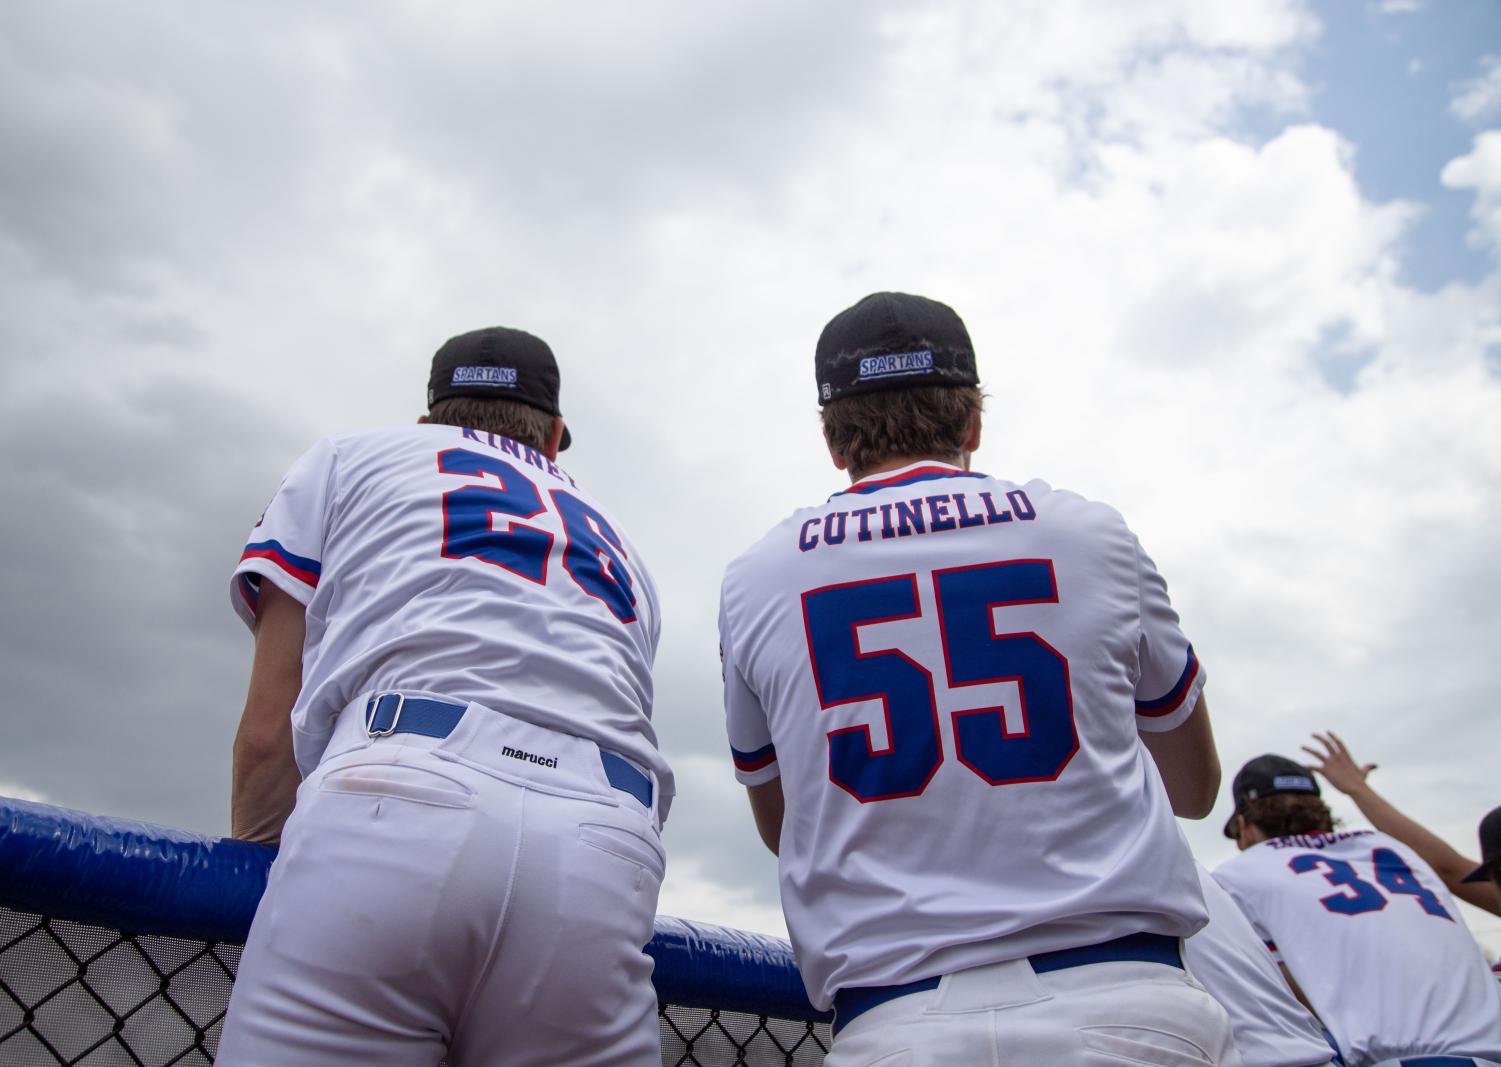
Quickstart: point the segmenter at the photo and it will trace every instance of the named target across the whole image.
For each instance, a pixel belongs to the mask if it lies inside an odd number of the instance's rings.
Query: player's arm
[[[1304,745],[1303,750],[1313,758],[1312,767],[1334,786],[1349,797],[1375,828],[1412,848],[1439,876],[1451,893],[1471,904],[1501,916],[1501,893],[1492,881],[1466,883],[1461,880],[1479,865],[1479,861],[1464,856],[1441,838],[1399,810],[1371,787],[1367,779],[1375,764],[1359,765],[1337,734],[1313,734],[1323,750]]]
[[[1134,537],[1131,541],[1136,555],[1140,614],[1138,657],[1139,671],[1135,695],[1136,722],[1138,734],[1157,767],[1175,815],[1192,819],[1203,819],[1212,809],[1221,781],[1221,770],[1203,692],[1207,676],[1169,600],[1166,583]]]
[[[1208,815],[1213,806],[1220,787],[1222,774],[1204,695],[1200,693],[1189,716],[1173,729],[1162,731],[1140,731],[1139,736],[1155,763],[1166,789],[1174,814],[1188,819],[1201,819]]]
[[[780,840],[785,808],[781,779],[778,777],[762,784],[747,786],[750,803],[757,830],[763,842],[774,855],[779,855]]]
[[[232,837],[267,844],[277,845],[285,822],[293,807],[300,775],[293,757],[291,711],[301,688],[305,613],[303,605],[268,580],[261,582],[255,624],[255,648],[247,699],[233,747]]]

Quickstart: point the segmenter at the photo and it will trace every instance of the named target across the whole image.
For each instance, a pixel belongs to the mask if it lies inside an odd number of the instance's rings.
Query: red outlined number
[[[993,706],[954,712],[951,719],[956,759],[991,786],[1056,780],[1079,749],[1067,659],[1034,632],[1001,633],[993,621],[998,607],[1058,603],[1053,564],[1048,560],[1011,560],[937,571],[932,576],[947,682],[952,689],[1001,682],[1015,683],[1019,701],[1009,725],[1005,707]],[[917,575],[912,573],[822,587],[801,595],[810,663],[821,709],[879,699],[886,728],[887,747],[876,750],[869,725],[844,727],[828,732],[830,780],[863,803],[921,795],[945,759],[932,673],[901,649],[859,650],[860,627],[922,617]]]

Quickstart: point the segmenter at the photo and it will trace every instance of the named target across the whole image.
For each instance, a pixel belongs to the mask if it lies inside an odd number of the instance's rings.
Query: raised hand
[[[1351,794],[1365,787],[1367,776],[1378,766],[1373,763],[1361,765],[1354,760],[1345,744],[1337,735],[1331,731],[1327,733],[1314,732],[1313,738],[1322,746],[1322,751],[1306,745],[1301,748],[1313,758],[1312,767],[1344,794]]]

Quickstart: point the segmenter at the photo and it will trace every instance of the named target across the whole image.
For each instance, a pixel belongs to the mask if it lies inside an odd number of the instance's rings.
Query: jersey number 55
[[[1057,779],[1078,749],[1067,659],[1035,633],[997,633],[994,621],[996,607],[1059,602],[1052,560],[1024,558],[935,571],[932,576],[947,684],[953,688],[1014,681],[1020,705],[1014,729],[1000,706],[957,711],[951,715],[956,759],[992,786]],[[864,803],[921,795],[944,760],[940,721],[931,672],[897,648],[861,653],[856,632],[860,626],[921,617],[917,574],[911,573],[824,587],[803,593],[802,603],[810,661],[822,709],[868,700],[881,701],[887,726],[888,748],[875,752],[869,726],[849,727],[829,732],[829,776],[834,783]]]

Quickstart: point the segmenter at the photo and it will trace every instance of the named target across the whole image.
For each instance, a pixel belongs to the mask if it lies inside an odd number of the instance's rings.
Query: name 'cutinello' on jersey
[[[786,804],[780,851],[783,906],[811,999],[826,1008],[839,988],[902,983],[1045,951],[1088,945],[1140,931],[1188,937],[1207,919],[1195,867],[1156,770],[1136,731],[1176,728],[1190,715],[1205,679],[1154,566],[1116,510],[1035,481],[1021,485],[943,464],[922,463],[864,480],[820,506],[797,511],[729,566],[722,589],[721,632],[729,739],[739,781],[752,786],[780,776]]]
[[[340,709],[365,692],[394,690],[474,703],[532,723],[594,741],[654,772],[663,801],[672,796],[672,775],[657,749],[653,726],[651,668],[659,636],[658,596],[643,559],[622,529],[567,472],[535,450],[498,435],[440,425],[414,425],[331,435],[295,462],[253,531],[231,581],[232,603],[252,627],[261,583],[269,580],[306,606],[302,689],[293,710],[295,755],[304,775],[319,763]]]

